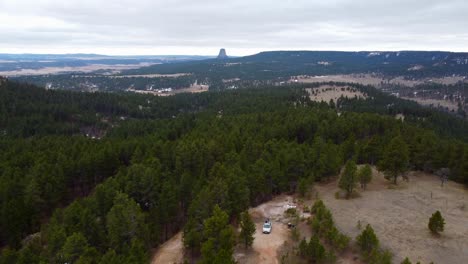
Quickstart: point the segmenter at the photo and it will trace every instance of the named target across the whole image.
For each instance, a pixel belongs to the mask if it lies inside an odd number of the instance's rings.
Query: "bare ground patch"
[[[254,234],[255,238],[251,249],[245,250],[240,244],[236,250],[234,256],[238,263],[256,264],[259,263],[280,263],[278,257],[279,250],[290,237],[290,233],[287,227],[287,220],[285,217],[284,213],[288,205],[293,204],[293,199],[291,196],[281,195],[268,202],[267,202],[249,210],[256,225],[256,233]],[[263,222],[268,217],[272,223],[272,232],[269,234],[262,234],[262,228]]]
[[[177,263],[175,264],[183,263],[184,249],[183,247],[182,232],[176,233],[176,235],[156,249],[156,252],[153,257],[151,263],[154,264],[160,264],[164,263],[171,264]]]
[[[254,264],[263,263],[279,263],[278,256],[278,251],[285,242],[290,237],[290,233],[287,227],[287,219],[284,214],[288,205],[294,204],[292,196],[281,195],[270,201],[249,210],[256,225],[255,239],[251,249],[245,249],[243,245],[238,245],[235,250],[234,256],[238,263],[250,263]],[[182,232],[180,232],[156,249],[152,259],[152,264],[167,263],[182,263],[184,255],[183,241]],[[266,218],[271,219],[273,228],[271,234],[262,234],[262,227],[263,223]]]
[[[337,200],[333,195],[338,190],[336,181],[316,186],[320,197],[332,212],[338,228],[354,239],[360,232],[356,225],[359,219],[364,227],[368,223],[372,225],[383,247],[389,249],[394,255],[394,262],[399,263],[406,257],[410,258],[414,263],[418,261],[422,263],[465,263],[468,258],[468,207],[468,191],[461,185],[451,182],[447,183],[442,189],[438,177],[418,172],[409,173],[409,182],[400,182],[396,188],[389,188],[389,184],[380,173],[374,171],[373,180],[366,191],[361,192],[361,197],[349,200]],[[429,218],[436,210],[440,210],[446,222],[445,230],[440,237],[434,237],[427,228]]]

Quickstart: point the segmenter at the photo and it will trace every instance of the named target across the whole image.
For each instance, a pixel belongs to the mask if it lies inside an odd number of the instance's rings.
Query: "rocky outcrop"
[[[220,50],[217,58],[220,59],[227,59],[228,57],[226,53],[226,50],[224,48],[220,49]]]

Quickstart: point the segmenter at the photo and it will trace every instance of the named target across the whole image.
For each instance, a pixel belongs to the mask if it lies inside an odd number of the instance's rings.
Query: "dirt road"
[[[287,222],[284,217],[284,212],[287,208],[287,205],[292,204],[293,200],[291,196],[281,195],[270,201],[249,210],[256,225],[255,239],[251,249],[246,250],[241,244],[235,250],[234,256],[238,263],[251,263],[253,264],[266,263],[270,264],[279,263],[277,254],[278,250],[289,237],[289,231],[287,228]],[[180,232],[158,248],[152,260],[152,264],[160,264],[183,263],[183,250],[182,233]],[[262,228],[263,222],[266,218],[270,218],[273,227],[271,234],[262,234]]]
[[[287,204],[292,204],[293,200],[291,196],[281,195],[270,201],[249,210],[256,225],[256,229],[255,238],[251,249],[245,250],[241,245],[237,248],[234,256],[238,263],[254,264],[263,263],[270,263],[272,264],[279,263],[278,256],[278,251],[283,244],[289,237],[290,232],[287,227],[287,222],[284,216],[284,212],[287,208]],[[272,232],[269,234],[263,234],[262,229],[263,223],[266,218],[270,219],[272,223]]]
[[[442,189],[438,177],[418,172],[409,174],[409,183],[402,182],[394,189],[388,189],[389,184],[382,175],[374,171],[374,178],[367,191],[361,192],[361,197],[349,200],[337,200],[334,195],[338,190],[336,181],[325,185],[317,185],[316,189],[326,205],[332,212],[336,223],[340,230],[354,238],[358,235],[357,221],[360,220],[364,227],[368,222],[374,229],[383,247],[389,249],[394,255],[394,263],[400,263],[407,255],[414,264],[418,261],[422,263],[465,263],[468,258],[468,190],[461,185],[451,182],[447,183]],[[440,210],[446,222],[445,230],[440,237],[434,237],[427,228],[429,218],[436,210]]]

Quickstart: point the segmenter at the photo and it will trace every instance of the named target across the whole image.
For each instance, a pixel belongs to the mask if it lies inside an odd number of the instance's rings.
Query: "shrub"
[[[444,231],[444,227],[445,223],[444,219],[441,214],[440,211],[436,211],[431,217],[429,221],[428,227],[432,233],[438,234],[440,232]]]

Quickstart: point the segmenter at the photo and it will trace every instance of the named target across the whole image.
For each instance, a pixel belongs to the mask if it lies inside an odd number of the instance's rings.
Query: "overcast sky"
[[[29,0],[0,0],[0,53],[93,53],[119,55],[144,54],[156,55],[169,54],[186,54],[215,55],[221,47],[227,49],[228,55],[245,55],[267,50],[431,50],[468,51],[468,0],[236,0]]]

